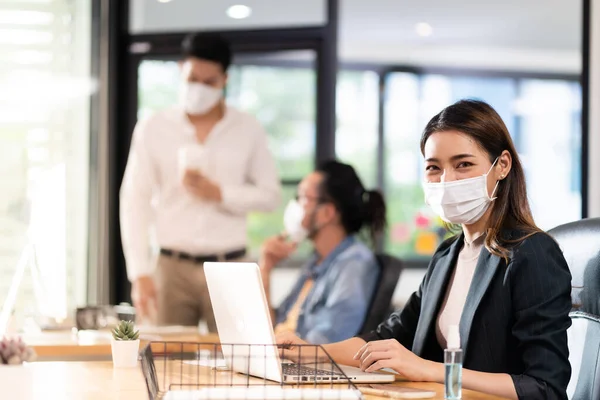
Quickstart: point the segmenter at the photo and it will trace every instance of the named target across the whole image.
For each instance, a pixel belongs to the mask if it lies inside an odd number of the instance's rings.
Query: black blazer
[[[463,367],[484,372],[511,374],[519,399],[567,399],[566,390],[571,374],[571,369],[568,358],[567,331],[571,323],[568,313],[571,308],[571,275],[566,262],[557,243],[545,233],[536,233],[514,247],[508,263],[504,259],[490,254],[484,246],[479,258],[460,321],[461,346],[463,350]],[[434,255],[419,289],[412,295],[403,309],[394,313],[374,331],[361,337],[367,341],[394,338],[417,355],[438,362],[443,361],[443,352],[438,343],[435,334],[435,323],[464,239],[462,235],[442,243]],[[513,232],[506,232],[507,237],[514,238],[519,234]]]

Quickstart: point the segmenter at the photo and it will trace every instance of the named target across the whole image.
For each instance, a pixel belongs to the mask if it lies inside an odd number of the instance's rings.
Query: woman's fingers
[[[375,352],[364,353],[364,357],[361,359],[360,366],[361,370],[365,371],[368,368],[373,364],[380,360],[389,359],[391,358],[391,353],[388,351],[379,351]]]
[[[392,360],[390,359],[383,359],[374,363],[369,367],[364,370],[366,372],[374,372],[380,370],[384,368],[391,368],[392,366]]]
[[[288,344],[294,344],[300,341],[302,341],[293,333],[288,331],[284,331],[276,335],[276,343],[281,345]]]
[[[359,360],[363,357],[365,352],[379,351],[383,351],[387,350],[391,348],[390,342],[387,340],[382,340],[376,341],[369,342],[362,346],[360,350],[353,356],[354,360]]]
[[[368,342],[360,348],[354,356],[353,359],[356,360],[360,360],[365,352],[372,348],[375,342]]]

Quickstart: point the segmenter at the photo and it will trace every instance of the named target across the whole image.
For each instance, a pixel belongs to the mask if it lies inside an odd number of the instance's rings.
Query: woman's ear
[[[502,180],[507,177],[511,169],[512,165],[512,157],[510,153],[505,149],[498,158],[497,164],[495,168],[495,180]]]

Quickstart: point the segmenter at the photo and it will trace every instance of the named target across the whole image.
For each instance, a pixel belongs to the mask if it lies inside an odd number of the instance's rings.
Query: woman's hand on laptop
[[[325,362],[330,359],[324,351],[321,345],[313,345],[301,339],[292,332],[282,332],[276,335],[276,342],[279,349],[279,354],[282,359],[291,361],[297,363],[311,364],[321,362]]]
[[[355,360],[360,360],[360,367],[363,371],[372,372],[385,368],[392,369],[406,378],[411,381],[440,381],[440,376],[443,381],[443,364],[423,359],[407,349],[395,339],[386,340],[372,341],[367,343],[358,351],[354,357]]]
[[[276,335],[276,343],[280,348],[285,349],[292,349],[299,345],[308,345],[309,343],[299,338],[295,333],[289,331],[285,331]]]
[[[292,332],[288,331],[280,333],[276,335],[276,343],[279,350],[280,359],[289,360],[296,363],[301,362],[301,347],[309,344],[308,342],[304,341]]]

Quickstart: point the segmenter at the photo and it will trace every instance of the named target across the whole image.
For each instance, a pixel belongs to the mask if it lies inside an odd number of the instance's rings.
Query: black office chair
[[[600,318],[590,314],[578,311],[570,313],[572,324],[568,331],[569,360],[572,368],[571,380],[566,391],[570,400],[579,400],[600,399]]]
[[[403,268],[403,264],[401,260],[392,256],[385,254],[376,255],[380,271],[379,279],[369,309],[362,327],[359,334],[368,333],[376,328],[389,314],[391,310],[391,301],[395,290],[398,283],[400,274]]]
[[[561,225],[552,229],[548,232],[558,243],[562,250],[572,275],[572,302],[574,311],[582,311],[593,315],[600,316],[600,218],[585,219]]]

